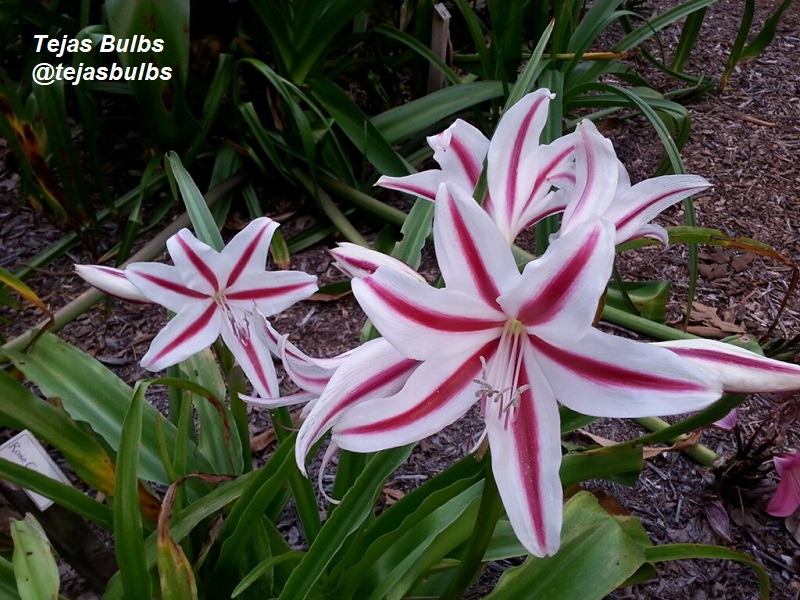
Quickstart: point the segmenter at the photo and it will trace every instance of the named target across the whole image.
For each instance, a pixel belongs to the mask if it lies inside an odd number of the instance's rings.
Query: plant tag
[[[0,446],[0,457],[36,471],[51,478],[71,486],[71,483],[46,452],[42,446],[29,431],[24,430]],[[28,490],[24,490],[40,510],[44,511],[52,505],[53,501],[39,494]]]

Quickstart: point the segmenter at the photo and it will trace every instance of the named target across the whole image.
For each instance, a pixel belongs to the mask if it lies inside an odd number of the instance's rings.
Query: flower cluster
[[[382,337],[332,359],[315,359],[304,354],[265,319],[316,290],[314,278],[299,272],[265,272],[266,249],[276,223],[258,218],[218,254],[184,230],[168,243],[175,266],[136,264],[122,271],[93,267],[80,268],[81,275],[101,289],[130,300],[158,302],[178,314],[156,338],[142,364],[153,371],[178,362],[222,336],[246,372],[258,395],[247,400],[267,407],[308,401],[295,448],[298,467],[304,472],[308,451],[330,430],[332,449],[372,452],[415,442],[453,423],[477,403],[485,421],[493,471],[503,503],[517,537],[533,556],[551,555],[559,549],[562,514],[560,404],[589,416],[632,417],[685,413],[703,408],[725,393],[800,389],[800,369],[723,343],[701,340],[645,344],[601,332],[592,324],[612,271],[616,245],[643,236],[667,242],[666,231],[650,221],[668,206],[710,186],[706,179],[688,174],[657,177],[632,185],[610,142],[586,119],[575,132],[547,145],[539,144],[552,94],[540,89],[506,111],[491,141],[463,120],[428,140],[440,168],[401,178],[382,177],[378,184],[435,200],[434,243],[444,287],[434,288],[403,262],[347,243],[332,251],[341,269],[352,277],[353,294]],[[509,246],[520,232],[549,215],[561,213],[561,226],[544,254],[519,270]],[[271,355],[278,357],[302,392],[280,399]],[[486,164],[488,192],[478,204],[472,196]]]

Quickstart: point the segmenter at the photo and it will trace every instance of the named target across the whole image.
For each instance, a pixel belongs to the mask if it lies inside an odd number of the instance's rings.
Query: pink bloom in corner
[[[256,390],[261,396],[272,397],[278,395],[277,378],[269,351],[254,335],[252,330],[253,310],[258,309],[263,315],[272,315],[311,295],[317,290],[316,277],[297,271],[266,272],[265,268],[270,240],[278,224],[265,216],[253,221],[233,238],[220,253],[199,241],[187,228],[168,239],[167,248],[176,266],[153,263],[133,263],[124,270],[124,278],[147,300],[162,305],[177,314],[156,337],[141,362],[142,366],[152,371],[158,371],[175,364],[212,344],[220,335],[239,363]],[[103,291],[111,288],[126,299],[133,295],[129,285],[121,282],[118,269],[103,273],[95,266],[89,270]]]
[[[792,515],[800,505],[800,453],[782,454],[773,458],[774,465],[780,480],[777,490],[767,506],[767,513],[777,517],[786,517]]]

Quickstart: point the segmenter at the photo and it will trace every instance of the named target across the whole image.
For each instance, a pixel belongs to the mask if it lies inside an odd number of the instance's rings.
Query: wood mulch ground
[[[762,56],[737,68],[728,88],[719,94],[683,100],[693,118],[692,135],[683,153],[687,172],[703,175],[716,183],[714,188],[696,199],[697,224],[760,240],[794,261],[800,260],[800,63],[800,7],[794,5],[785,16],[773,45]],[[775,519],[763,511],[777,483],[767,460],[752,479],[737,477],[744,465],[758,467],[760,460],[731,462],[739,439],[771,440],[770,451],[800,450],[800,427],[796,421],[797,396],[753,396],[740,409],[738,434],[712,430],[703,434],[702,442],[722,456],[719,469],[703,468],[679,453],[666,453],[650,460],[634,488],[590,482],[586,487],[612,495],[623,509],[641,519],[655,543],[691,542],[717,544],[749,553],[768,571],[776,600],[800,599],[800,519]],[[779,261],[733,250],[704,248],[701,252],[701,274],[691,326],[713,338],[736,334],[760,337],[765,334],[788,289],[792,269]],[[99,305],[62,330],[62,337],[91,353],[130,382],[144,375],[136,364],[165,320],[163,312],[115,303],[107,315]],[[684,561],[659,565],[657,579],[613,593],[615,600],[756,598],[758,589],[751,569],[726,561]],[[351,297],[331,302],[303,302],[273,320],[279,331],[293,331],[292,339],[313,356],[331,356],[357,344],[364,317]],[[8,165],[0,167],[0,266],[12,271],[60,236],[20,200],[18,177]],[[409,462],[387,484],[387,500],[433,476],[465,453],[480,433],[479,419],[467,418],[421,444]],[[685,246],[626,252],[619,266],[625,280],[667,279],[672,282],[668,319],[678,323],[684,316],[687,287]],[[719,78],[745,3],[735,0],[721,0],[709,8],[698,47],[687,71]],[[610,122],[605,129],[635,179],[645,177],[658,164],[658,143],[650,128],[640,120]],[[93,262],[96,258],[78,248],[28,281],[54,311],[82,292],[86,286],[71,274],[71,263]],[[293,256],[292,267],[319,275],[323,282],[339,279],[325,250],[318,248]],[[800,315],[795,292],[772,336],[789,340],[800,333]],[[621,441],[643,433],[633,424],[619,420],[601,420],[590,431]],[[13,322],[0,325],[0,332],[9,339],[39,319],[32,309],[19,314],[3,311]],[[133,186],[142,163],[134,156],[128,166],[109,166],[122,191]],[[483,597],[507,565],[491,564],[468,598]],[[254,414],[251,433],[261,441],[269,427],[262,415]],[[679,206],[663,214],[663,224],[683,224],[683,210]],[[74,598],[80,589],[78,579],[65,570],[66,596]],[[678,30],[662,32],[661,48],[674,47]],[[757,24],[776,2],[758,2]],[[287,524],[290,541],[300,543],[298,532]]]

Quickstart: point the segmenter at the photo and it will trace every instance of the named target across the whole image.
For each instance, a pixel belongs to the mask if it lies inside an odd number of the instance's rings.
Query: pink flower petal
[[[161,330],[151,344],[150,348],[141,361],[141,366],[151,371],[159,371],[167,367],[178,363],[188,358],[195,353],[211,345],[219,335],[222,324],[222,319],[213,300],[209,299],[186,307],[173,317],[165,328]]]
[[[702,409],[721,396],[721,384],[717,378],[656,346],[622,338],[590,329],[583,338],[568,344],[555,345],[533,336],[530,337],[537,359],[559,401],[573,410],[589,415],[626,418],[687,413]]]
[[[777,517],[787,517],[793,514],[800,505],[800,453],[779,455],[773,458],[775,468],[780,480],[778,487],[767,508],[768,513]]]
[[[485,415],[491,452],[492,468],[503,503],[516,536],[531,554],[539,557],[553,554],[558,550],[563,509],[563,494],[559,474],[561,459],[560,422],[558,407],[552,392],[528,348],[519,384],[531,387],[520,395],[518,406],[510,409],[512,416],[497,411],[495,405],[488,405]]]
[[[376,398],[390,396],[400,390],[419,363],[402,356],[385,340],[381,338],[355,349],[350,357],[338,368],[306,419],[301,428],[296,441],[295,454],[298,466],[305,475],[305,459],[310,449],[339,419],[344,411]]]
[[[74,265],[76,273],[91,285],[103,292],[114,297],[130,302],[137,303],[149,303],[150,301],[141,291],[128,280],[123,270],[119,269],[95,265],[78,265]]]
[[[509,252],[504,238],[489,216],[483,211],[468,193],[456,185],[446,184],[441,186],[437,197],[434,226],[434,238],[437,260],[448,289],[479,297],[490,307],[497,309],[497,298],[517,281],[519,277],[513,255]]]
[[[685,361],[721,380],[725,392],[734,393],[775,392],[800,390],[800,365],[770,359],[740,347],[711,340],[698,339],[694,340],[680,340],[654,343],[653,345],[665,348],[679,356]]]

